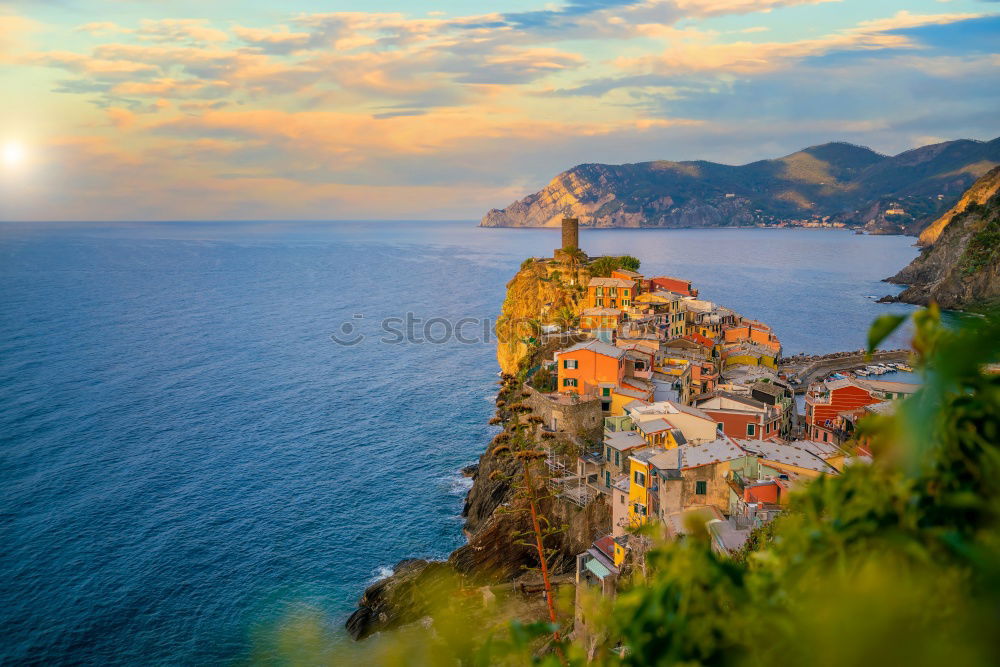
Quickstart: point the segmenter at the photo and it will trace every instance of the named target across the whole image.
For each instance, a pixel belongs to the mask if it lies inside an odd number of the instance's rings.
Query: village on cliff
[[[571,323],[541,326],[533,368],[522,370],[525,404],[530,407],[545,447],[550,490],[560,500],[585,508],[598,501],[611,505],[610,523],[576,560],[576,584],[613,596],[626,561],[633,562],[649,547],[649,524],[668,539],[680,539],[694,527],[706,530],[716,551],[731,554],[744,545],[753,530],[779,515],[793,490],[823,475],[838,475],[847,466],[871,462],[864,439],[853,438],[857,422],[870,413],[891,414],[895,401],[916,391],[917,385],[837,373],[800,386],[779,367],[782,345],[767,323],[748,319],[726,307],[701,299],[689,281],[672,277],[647,277],[635,271],[619,268],[574,287],[579,295],[578,318]],[[587,276],[564,269],[595,262],[580,251],[577,219],[563,219],[563,246],[550,258],[533,260],[551,271]],[[805,390],[805,418],[798,416],[794,393]],[[562,440],[574,443],[570,453],[554,444]],[[600,444],[581,435],[599,433]]]

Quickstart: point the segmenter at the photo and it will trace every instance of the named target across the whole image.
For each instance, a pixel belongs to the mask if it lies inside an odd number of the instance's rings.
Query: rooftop
[[[826,474],[837,474],[837,470],[807,449],[797,446],[761,440],[737,440],[738,444],[744,449],[768,461],[793,466]]]
[[[557,355],[561,355],[584,350],[588,350],[602,355],[620,359],[625,356],[625,350],[595,339],[578,343],[557,353]]]
[[[614,272],[619,274],[628,276],[634,279],[640,279],[643,277],[642,274],[633,271],[622,269],[616,269]]]
[[[635,286],[635,281],[622,279],[612,278],[595,277],[590,280],[587,287],[610,287],[631,288]]]
[[[699,445],[687,445],[677,448],[680,456],[680,467],[683,469],[738,459],[747,455],[746,451],[730,438],[724,436],[713,441]]]
[[[639,447],[649,446],[639,433],[635,431],[619,431],[604,436],[604,444],[613,448],[619,451],[625,451]]]

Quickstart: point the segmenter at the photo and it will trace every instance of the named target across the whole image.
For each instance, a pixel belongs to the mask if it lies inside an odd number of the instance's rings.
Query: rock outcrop
[[[565,214],[580,218],[581,225],[595,227],[713,227],[770,224],[786,220],[827,217],[853,225],[863,225],[874,233],[919,233],[928,221],[941,214],[973,182],[1000,161],[1000,138],[987,142],[961,140],[927,146],[890,157],[861,147],[839,142],[817,146],[780,158],[733,166],[702,161],[684,162],[661,161],[622,165],[582,164],[558,175],[543,189],[501,209],[493,209],[482,218],[481,227],[554,227]]]
[[[589,274],[582,264],[575,266],[548,260],[526,260],[515,276],[508,282],[506,295],[496,327],[498,336],[497,357],[502,373],[516,374],[521,365],[534,349],[539,340],[542,325],[562,322],[579,316]]]
[[[934,301],[944,308],[957,309],[991,305],[1000,301],[1000,166],[986,174],[969,189],[955,206],[939,219],[933,222],[920,236],[920,243],[926,246],[912,263],[886,281],[909,286],[895,298],[900,301],[921,305]]]

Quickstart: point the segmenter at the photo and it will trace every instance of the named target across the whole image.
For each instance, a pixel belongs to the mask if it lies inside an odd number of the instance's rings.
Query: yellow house
[[[619,537],[614,540],[613,562],[616,567],[620,567],[624,561],[626,553],[625,542],[625,537]]]
[[[656,454],[656,450],[645,450],[630,457],[629,489],[628,504],[628,517],[630,527],[636,528],[646,523],[650,514],[655,514],[655,509],[651,509],[649,505],[652,498],[651,490],[654,480],[649,463],[649,459]]]
[[[721,354],[723,367],[727,368],[738,365],[757,366],[764,366],[777,370],[777,363],[778,353],[768,346],[747,342],[725,345]]]
[[[625,410],[624,406],[636,400],[647,402],[650,397],[648,393],[643,391],[624,386],[617,386],[612,389],[609,416],[621,416],[625,415]]]

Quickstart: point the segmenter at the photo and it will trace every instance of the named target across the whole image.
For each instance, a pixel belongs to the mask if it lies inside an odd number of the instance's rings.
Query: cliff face
[[[541,325],[562,321],[580,315],[584,293],[582,286],[586,285],[589,275],[582,266],[569,266],[548,261],[529,261],[524,263],[519,271],[507,285],[507,291],[497,323],[498,344],[497,357],[501,372],[514,375],[534,348],[531,338],[537,339]]]
[[[783,220],[828,216],[849,224],[865,225],[873,232],[918,233],[929,220],[937,216],[981,175],[1000,162],[1000,138],[990,142],[956,141],[919,148],[890,158],[865,148],[839,142],[817,146],[777,159],[736,166],[701,161],[687,162],[662,161],[620,165],[581,164],[555,177],[545,188],[503,208],[490,210],[481,220],[481,227],[555,226],[566,213],[579,218],[584,227],[714,227],[775,223]]]
[[[944,308],[958,309],[1000,302],[1000,167],[992,170],[972,186],[955,207],[933,223],[920,237],[920,242],[927,245],[918,258],[887,281],[909,286],[896,298],[900,301],[922,305],[935,301]]]

